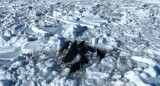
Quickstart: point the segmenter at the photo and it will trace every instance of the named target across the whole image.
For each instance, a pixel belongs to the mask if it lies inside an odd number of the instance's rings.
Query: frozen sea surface
[[[143,1],[135,0],[74,0],[0,0],[0,86],[160,86],[160,27],[160,0],[145,0]],[[90,46],[95,49],[100,49],[105,54],[104,58],[100,60],[96,55],[96,53],[90,53],[86,54],[89,63],[80,68],[80,70],[71,74],[68,74],[70,70],[68,67],[74,63],[79,59],[79,55],[71,62],[65,64],[61,61],[65,54],[59,54],[58,52],[63,45],[69,40],[73,42],[77,40],[78,43],[85,40],[85,44]]]

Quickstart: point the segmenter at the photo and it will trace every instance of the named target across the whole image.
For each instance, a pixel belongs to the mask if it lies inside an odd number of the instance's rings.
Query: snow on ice
[[[159,0],[147,0],[143,1],[135,0],[98,0],[32,0],[0,0],[0,86],[91,86],[89,85],[96,86],[160,86],[160,56],[159,52],[160,42],[160,5]],[[79,71],[69,74],[70,66],[78,60],[80,56],[76,58],[71,62],[64,64],[61,60],[67,52],[63,54],[57,53],[67,41],[75,41],[76,39],[78,43],[85,40],[85,44],[90,46],[94,49],[100,49],[105,55],[104,59],[99,59],[96,55],[96,53],[89,53],[85,54],[90,63],[82,65]]]

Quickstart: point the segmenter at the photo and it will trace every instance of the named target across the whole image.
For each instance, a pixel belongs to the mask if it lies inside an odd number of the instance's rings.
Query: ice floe
[[[160,21],[159,0],[144,0],[146,1],[130,0],[127,1],[123,0],[56,0],[30,0],[26,1],[18,0],[1,0],[0,3],[0,86],[44,86],[80,86],[124,86],[160,86],[159,79],[160,81],[160,66],[159,62],[160,60],[159,56],[160,38],[159,31]],[[85,44],[91,46],[95,49],[101,50],[105,55],[104,59],[99,59],[96,55],[96,53],[89,53],[85,54],[89,60],[89,64],[83,64],[79,71],[69,74],[70,69],[68,66],[72,65],[77,60],[81,57],[77,56],[74,61],[65,64],[62,62],[62,58],[67,52],[58,55],[59,50],[67,40],[73,41],[77,40],[78,44],[81,41],[85,41]]]

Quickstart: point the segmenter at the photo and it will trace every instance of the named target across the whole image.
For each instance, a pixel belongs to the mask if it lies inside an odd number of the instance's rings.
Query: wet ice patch
[[[20,55],[23,53],[20,48],[21,47],[17,47],[9,46],[11,47],[6,47],[0,48],[0,52],[1,50],[0,55],[0,59],[3,60],[11,60]]]
[[[4,53],[15,52],[21,49],[19,48],[21,47],[17,47],[9,46],[11,47],[6,47],[0,48],[0,52],[1,50],[0,54]]]
[[[45,50],[48,51],[52,49],[55,50],[59,50],[61,44],[61,40],[59,39],[50,39],[49,41],[44,39],[42,39],[32,42],[28,42],[23,45],[21,49],[24,53],[33,52]]]
[[[0,46],[0,52],[1,50],[0,55],[1,59],[6,59],[16,57],[20,55],[21,53],[22,55],[21,47],[23,44],[27,42],[27,38],[23,37],[16,36],[14,37],[13,37],[5,43],[5,46],[4,44],[1,48]]]

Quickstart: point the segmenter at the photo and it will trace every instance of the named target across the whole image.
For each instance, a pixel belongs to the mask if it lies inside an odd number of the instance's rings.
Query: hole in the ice
[[[132,19],[129,19],[129,22],[132,22]]]
[[[104,16],[100,16],[100,18],[104,18]]]
[[[76,18],[76,21],[80,21],[80,18]]]
[[[57,5],[62,4],[59,2],[57,3],[55,4]]]
[[[35,41],[39,39],[36,38],[28,38],[28,41]]]
[[[83,10],[81,9],[78,11],[81,13],[83,13]]]
[[[100,7],[100,5],[98,4],[95,6]]]
[[[29,6],[28,8],[30,9],[28,10],[32,10],[33,7]]]
[[[148,7],[148,4],[145,4],[142,6],[147,7]]]
[[[36,12],[36,16],[43,16],[44,14],[40,12]]]
[[[107,36],[111,36],[111,34],[109,33],[107,33]]]

